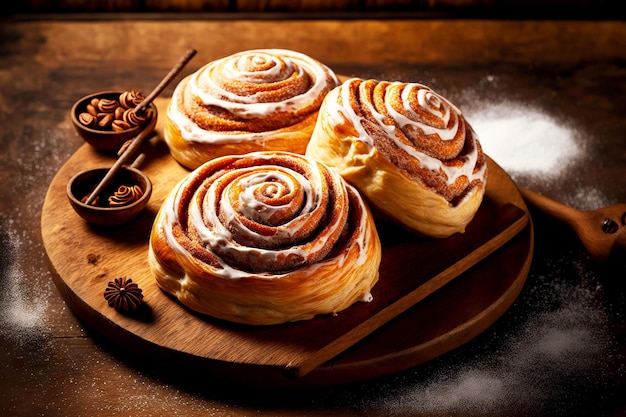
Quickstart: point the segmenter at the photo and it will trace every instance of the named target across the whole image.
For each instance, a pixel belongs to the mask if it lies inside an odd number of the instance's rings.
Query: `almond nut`
[[[115,110],[114,115],[115,119],[120,120],[124,117],[123,116],[125,109],[122,107],[117,107]]]
[[[80,114],[78,118],[79,122],[85,126],[89,127],[93,126],[97,124],[97,118],[91,114],[86,112],[84,112]]]
[[[105,99],[101,99],[98,103],[98,109],[102,112],[109,113],[113,113],[118,106],[119,108],[119,103],[115,100]]]
[[[131,128],[132,126],[130,125],[126,122],[122,120],[114,120],[111,125],[113,131],[121,131],[126,130]]]
[[[113,115],[109,113],[104,113],[101,118],[99,114],[98,120],[98,124],[101,128],[105,128],[111,125],[113,121]]]
[[[93,116],[96,117],[98,113],[97,106],[98,105],[94,106],[93,104],[88,104],[86,108],[87,112]]]

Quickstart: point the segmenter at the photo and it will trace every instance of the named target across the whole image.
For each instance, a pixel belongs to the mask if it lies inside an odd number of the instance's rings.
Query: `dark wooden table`
[[[126,15],[111,20],[79,18],[47,20],[5,19],[0,24],[0,414],[9,416],[192,415],[236,416],[253,415],[493,415],[614,416],[626,414],[624,286],[624,271],[594,265],[571,230],[532,210],[536,236],[534,260],[525,286],[515,304],[491,327],[469,343],[422,366],[398,374],[346,386],[291,391],[244,387],[205,375],[167,372],[87,330],[68,308],[52,281],[41,239],[40,221],[42,200],[55,173],[82,144],[69,122],[69,110],[75,99],[97,90],[120,89],[151,90],[190,46],[199,52],[179,78],[209,61],[245,49],[277,47],[299,50],[324,62],[342,75],[420,82],[432,87],[460,107],[477,131],[487,152],[519,183],[576,208],[592,209],[626,200],[626,25],[620,21],[374,20],[270,20],[264,19],[190,20],[186,17]],[[516,153],[502,143],[521,146]],[[170,96],[176,81],[162,95]]]

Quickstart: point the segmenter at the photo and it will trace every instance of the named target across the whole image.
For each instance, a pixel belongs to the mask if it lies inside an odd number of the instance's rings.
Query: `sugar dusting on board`
[[[564,123],[536,109],[511,102],[503,102],[485,106],[481,111],[465,114],[472,126],[477,133],[484,151],[509,173],[527,173],[547,177],[557,176],[566,167],[577,160],[581,156],[582,148],[578,140],[576,130]]]
[[[14,228],[3,231],[3,252],[3,257],[6,261],[3,266],[2,301],[5,305],[0,311],[0,335],[14,340],[18,344],[38,338],[44,328],[44,322],[47,306],[47,295],[48,291],[35,290],[28,284],[31,271],[25,270],[28,264],[16,258],[18,253],[27,253],[24,249],[22,239]],[[2,223],[11,223],[7,221]]]
[[[621,393],[617,393],[609,380],[619,377],[623,378],[624,366],[616,368],[615,364],[624,364],[611,331],[613,308],[605,307],[606,290],[584,264],[571,261],[576,254],[566,251],[556,258],[547,260],[549,273],[534,275],[533,284],[524,290],[512,308],[496,323],[475,340],[460,348],[430,362],[400,374],[374,381],[361,391],[344,400],[358,413],[366,415],[405,416],[569,416],[583,415],[591,409],[596,410],[598,416],[606,414],[611,402],[620,401]]]
[[[599,294],[568,276],[570,272],[565,258],[553,262],[554,275],[538,277],[538,283],[519,300],[532,313],[527,317],[509,317],[518,327],[499,334],[496,328],[487,332],[470,364],[466,361],[454,362],[454,355],[441,358],[435,366],[433,372],[423,377],[423,368],[416,370],[413,376],[408,375],[402,385],[394,387],[377,399],[375,407],[390,415],[546,415],[562,415],[563,410],[575,410],[577,405],[590,400],[584,395],[603,391],[600,375],[607,375],[607,358],[613,355],[613,342],[609,327],[610,319],[598,300]],[[582,276],[582,280],[594,278]]]
[[[2,279],[0,283],[2,307],[0,311],[0,335],[11,339],[17,344],[44,340],[48,332],[46,320],[49,306],[48,299],[55,290],[44,261],[45,255],[37,227],[41,213],[41,202],[45,186],[55,174],[56,168],[68,155],[60,151],[68,142],[62,129],[58,131],[47,131],[32,135],[32,143],[31,152],[16,155],[11,148],[1,157],[9,170],[15,174],[6,179],[6,190],[15,190],[17,195],[11,200],[16,206],[0,210],[0,245],[2,264]]]
[[[615,203],[595,187],[579,183],[579,170],[586,164],[587,144],[583,130],[575,121],[556,117],[527,104],[517,103],[511,100],[484,104],[480,109],[473,109],[471,105],[465,115],[475,131],[485,152],[519,184],[531,188],[536,187],[551,190],[553,195],[565,181],[574,185],[574,191],[566,192],[560,191],[559,201],[564,204],[582,210],[592,210]]]

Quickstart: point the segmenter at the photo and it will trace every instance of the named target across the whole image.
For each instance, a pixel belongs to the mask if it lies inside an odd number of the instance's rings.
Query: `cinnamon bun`
[[[487,177],[487,164],[477,136],[458,108],[428,87],[421,84],[358,79],[354,78],[346,81],[328,94],[324,101],[306,154],[337,170],[368,199],[372,206],[415,233],[429,237],[440,238],[463,232],[476,213],[483,199]]]
[[[240,52],[209,63],[183,79],[175,88],[167,113],[164,137],[172,155],[183,166],[193,169],[213,158],[220,156],[270,150],[281,150],[304,154],[314,127],[322,100],[329,91],[340,83],[332,70],[320,62],[302,53],[280,49],[260,49]]]
[[[233,322],[258,325],[267,325],[308,319],[321,314],[336,314],[357,302],[372,300],[370,291],[378,279],[378,270],[381,258],[381,245],[371,213],[358,192],[343,180],[337,172],[306,156],[287,152],[258,152],[249,154],[225,156],[211,160],[190,173],[173,189],[158,213],[150,236],[148,260],[153,276],[160,287],[197,312]]]

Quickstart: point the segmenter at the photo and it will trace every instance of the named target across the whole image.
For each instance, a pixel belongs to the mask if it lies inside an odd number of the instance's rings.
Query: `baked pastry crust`
[[[340,83],[333,71],[318,61],[302,53],[281,49],[257,49],[237,53],[209,63],[183,79],[176,87],[167,110],[164,137],[173,157],[186,168],[195,169],[203,163],[219,156],[248,153],[256,151],[277,150],[304,153],[315,124],[319,108],[325,95]]]
[[[285,152],[258,152],[216,158],[193,171],[178,184],[167,198],[156,217],[150,237],[148,261],[155,280],[162,289],[193,310],[221,319],[245,324],[266,325],[309,319],[319,314],[336,314],[359,301],[371,301],[370,291],[378,279],[381,256],[381,245],[371,213],[358,192],[343,180],[337,172],[306,156]]]
[[[463,232],[476,213],[483,199],[487,177],[487,163],[476,134],[458,109],[443,97],[421,84],[358,79],[354,78],[346,81],[328,94],[324,101],[306,154],[337,170],[367,198],[373,207],[415,233],[436,238],[441,238]]]

